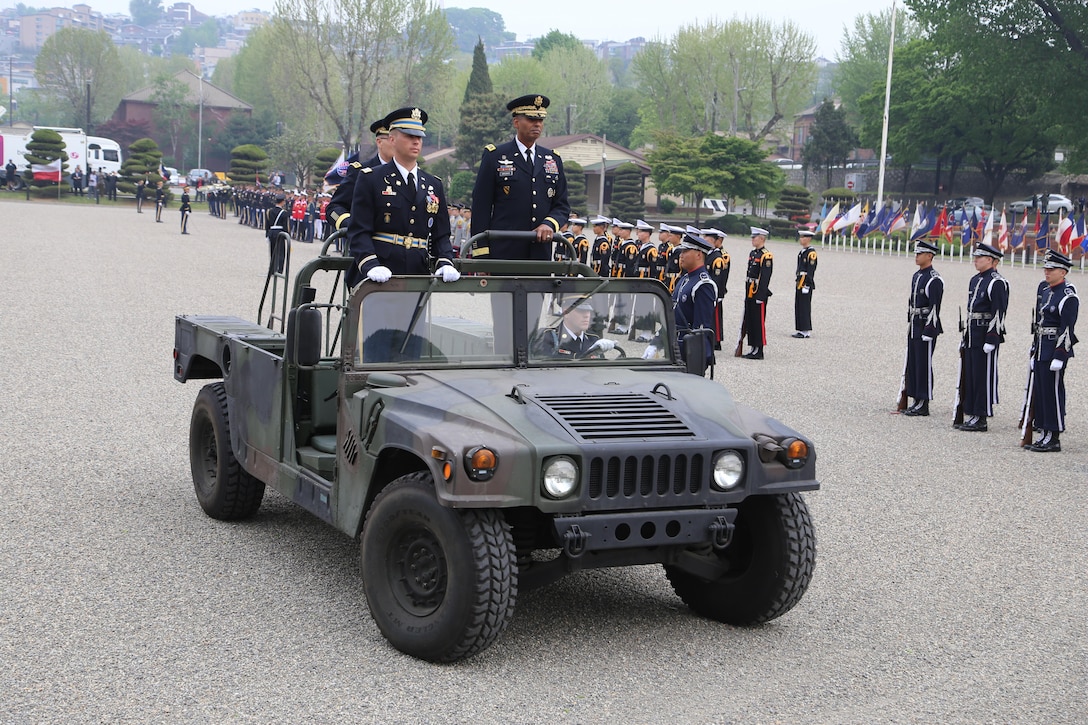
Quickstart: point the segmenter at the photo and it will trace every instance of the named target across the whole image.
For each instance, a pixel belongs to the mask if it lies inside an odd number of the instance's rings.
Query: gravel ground
[[[187,453],[189,415],[200,383],[178,385],[170,374],[175,314],[212,312],[254,319],[268,253],[260,233],[197,212],[188,237],[178,235],[176,207],[162,225],[126,206],[65,205],[0,198],[6,238],[0,248],[0,438],[7,461],[0,478],[5,493],[0,533],[0,722],[531,722],[762,723],[983,722],[1081,723],[1088,719],[1088,656],[1085,607],[1088,513],[1081,497],[1088,474],[1086,363],[1074,359],[1069,376],[1068,432],[1060,455],[1034,455],[1018,449],[1016,425],[1024,381],[1030,309],[1040,270],[1005,269],[1013,288],[1008,342],[1002,352],[1001,405],[986,434],[959,433],[950,428],[956,366],[956,306],[966,302],[969,261],[937,261],[949,290],[937,353],[937,396],[928,419],[890,415],[899,389],[912,258],[822,250],[814,302],[816,331],[812,340],[792,340],[792,272],[796,247],[771,242],[778,264],[769,311],[770,341],[765,362],[722,357],[716,375],[739,399],[782,419],[816,441],[822,490],[808,495],[820,544],[813,586],[795,610],[765,627],[741,630],[696,618],[676,599],[658,566],[581,573],[521,597],[506,635],[480,656],[449,667],[413,661],[386,645],[367,613],[358,566],[358,545],[271,492],[254,521],[226,525],[203,516],[193,496]],[[734,261],[726,325],[738,329],[746,238],[726,241]],[[315,246],[296,245],[296,260],[316,254]]]

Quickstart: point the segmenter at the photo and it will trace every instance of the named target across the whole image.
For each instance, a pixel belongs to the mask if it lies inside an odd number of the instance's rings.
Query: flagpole
[[[894,50],[895,34],[896,0],[893,0],[891,12],[889,55],[887,69],[887,75],[883,116],[881,147],[879,163],[879,172],[877,210],[879,211],[883,204],[889,120],[890,98]]]

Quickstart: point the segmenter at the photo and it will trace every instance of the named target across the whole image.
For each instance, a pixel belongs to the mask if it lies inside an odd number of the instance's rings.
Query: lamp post
[[[198,151],[197,168],[203,168],[202,159],[203,121],[203,108],[204,104],[203,91],[203,77],[202,72],[199,79],[198,118]]]

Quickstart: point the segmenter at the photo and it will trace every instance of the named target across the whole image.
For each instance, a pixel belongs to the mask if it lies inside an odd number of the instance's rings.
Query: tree
[[[586,213],[587,205],[586,179],[583,167],[578,163],[572,160],[564,162],[564,173],[567,181],[568,201],[572,215]]]
[[[544,56],[551,50],[558,49],[573,52],[584,48],[583,44],[576,36],[553,29],[536,41],[532,54],[533,58],[539,61],[543,60]]]
[[[861,122],[857,99],[873,90],[878,83],[883,89],[887,75],[888,53],[891,37],[891,8],[875,13],[859,14],[854,20],[853,31],[844,28],[844,35],[840,43],[834,82],[835,93],[841,100],[849,121],[853,123]],[[920,37],[920,29],[910,16],[903,13],[896,13],[896,53],[911,40]]]
[[[729,196],[754,199],[761,193],[771,195],[782,186],[782,172],[765,161],[765,153],[759,143],[745,139],[708,134],[700,137],[692,137],[660,132],[655,137],[654,149],[647,156],[655,186],[660,193],[683,196],[693,199],[696,212],[696,225],[700,219],[702,199],[713,196]]]
[[[130,14],[135,24],[146,27],[153,25],[161,19],[163,13],[161,5],[162,0],[130,0],[129,5]]]
[[[554,47],[544,53],[541,59],[530,57],[509,57],[494,68],[494,87],[501,97],[506,99],[523,95],[528,91],[548,96],[552,101],[547,126],[555,126],[555,133],[598,133],[602,128],[610,102],[612,91],[607,63],[597,58],[595,54],[579,44],[576,48]]]
[[[69,157],[65,149],[65,144],[59,133],[51,129],[37,129],[32,133],[31,140],[27,145],[24,155],[28,167],[24,174],[24,179],[29,186],[39,188],[58,185],[56,181],[40,180],[34,180],[33,175],[32,165],[45,165],[55,162],[58,158],[61,162],[62,175],[68,168],[67,162]]]
[[[183,139],[192,136],[192,121],[193,105],[188,99],[189,87],[182,81],[173,77],[160,77],[155,81],[150,100],[156,105],[152,115],[157,127],[165,132],[171,152],[170,157],[176,166],[184,166],[183,160],[184,147],[181,143]]]
[[[226,176],[234,183],[249,184],[259,183],[268,184],[267,172],[269,164],[268,157],[264,150],[255,145],[241,145],[231,150],[230,166]]]
[[[172,56],[188,56],[193,53],[194,46],[217,48],[220,38],[219,25],[215,18],[210,18],[198,26],[182,28],[169,44]]]
[[[514,33],[505,30],[505,21],[501,14],[491,10],[475,7],[477,8],[447,8],[444,13],[453,32],[456,46],[462,52],[472,52],[475,44],[480,40],[486,47],[494,47],[508,40],[512,40],[516,37]]]
[[[402,88],[409,80],[405,68],[430,67],[436,55],[449,48],[449,25],[424,21],[425,16],[440,12],[427,0],[277,0],[271,27],[275,50],[274,63],[285,69],[285,90],[294,96],[294,104],[303,101],[321,116],[332,123],[345,148],[350,148],[357,139],[367,138],[383,88]],[[410,35],[418,41],[426,36],[419,49],[405,45],[405,38]],[[445,40],[432,34],[438,30],[445,34]]]
[[[814,38],[789,20],[777,25],[761,19],[734,19],[727,22],[714,21],[682,27],[670,41],[650,43],[633,61],[632,70],[646,96],[653,99],[652,105],[642,107],[642,122],[635,138],[650,139],[653,129],[700,134],[733,127],[732,119],[736,119],[736,130],[745,132],[751,140],[760,140],[775,132],[786,119],[790,119],[808,102],[816,71]]]
[[[775,216],[779,217],[781,221],[775,219],[769,220],[772,226],[772,232],[784,237],[810,221],[813,200],[810,192],[803,186],[786,186],[781,191],[775,206]]]
[[[121,95],[120,88],[121,77],[116,48],[107,32],[68,27],[60,29],[45,41],[35,63],[35,77],[42,88],[64,100],[73,124],[80,125],[89,131],[97,120],[111,115]],[[90,106],[90,118],[86,112]]]
[[[326,146],[315,153],[312,166],[313,172],[310,182],[311,188],[320,189],[324,186],[324,175],[339,158],[341,153],[341,149],[334,147],[328,147]]]
[[[826,175],[826,183],[830,187],[832,167],[843,166],[852,150],[859,144],[856,132],[846,123],[845,111],[829,99],[825,99],[815,113],[809,137],[802,151],[802,158],[805,165],[810,168],[824,168]]]
[[[631,223],[645,215],[645,209],[642,170],[633,163],[625,163],[615,168],[611,201],[609,209],[612,216]]]
[[[475,182],[475,174],[468,171],[456,171],[452,178],[448,194],[448,199],[467,204],[471,204],[473,191]]]
[[[630,147],[633,132],[640,122],[639,110],[645,101],[641,93],[636,90],[627,88],[621,88],[613,91],[605,112],[605,116],[600,127],[602,134],[606,135],[608,140],[626,148]]]
[[[511,133],[511,124],[503,99],[494,92],[482,42],[475,47],[473,64],[460,111],[460,120],[456,142],[456,158],[473,170],[477,168],[485,145],[496,142],[502,137]]]
[[[126,157],[121,169],[118,189],[124,193],[134,193],[138,181],[142,179],[147,184],[153,185],[162,178],[157,174],[163,154],[153,139],[145,137],[137,140],[128,146]]]
[[[315,158],[325,145],[306,132],[288,129],[284,129],[282,134],[272,137],[267,144],[271,163],[274,167],[290,169],[295,173],[299,186],[306,187],[310,177],[316,175]],[[327,166],[319,170],[323,173],[328,168]]]

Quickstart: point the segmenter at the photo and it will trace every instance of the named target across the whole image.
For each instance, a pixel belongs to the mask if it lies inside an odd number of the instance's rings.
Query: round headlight
[[[569,496],[576,489],[578,482],[578,468],[570,458],[560,457],[548,463],[544,470],[543,481],[543,486],[547,495],[557,499]]]
[[[723,491],[733,488],[743,479],[744,465],[742,457],[735,451],[724,451],[714,462],[713,477],[713,483],[716,488]]]

